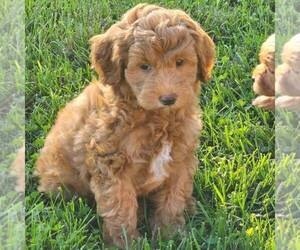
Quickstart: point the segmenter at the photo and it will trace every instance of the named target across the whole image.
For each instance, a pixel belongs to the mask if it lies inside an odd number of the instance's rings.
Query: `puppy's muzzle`
[[[168,95],[163,95],[159,97],[159,101],[164,105],[168,105],[167,106],[175,104],[177,97],[177,95],[173,93]]]

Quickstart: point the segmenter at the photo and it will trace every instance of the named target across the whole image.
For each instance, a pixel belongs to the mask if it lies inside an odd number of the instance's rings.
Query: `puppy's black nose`
[[[173,105],[176,101],[177,95],[173,93],[168,95],[163,95],[159,97],[159,101],[164,105]]]

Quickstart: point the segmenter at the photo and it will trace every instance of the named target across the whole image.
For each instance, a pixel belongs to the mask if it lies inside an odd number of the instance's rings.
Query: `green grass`
[[[217,49],[217,61],[212,80],[204,86],[199,100],[204,112],[204,129],[201,135],[201,141],[197,154],[200,161],[199,168],[195,177],[194,194],[197,200],[198,212],[196,216],[187,218],[187,235],[167,241],[159,240],[155,248],[164,249],[275,249],[274,176],[275,172],[274,155],[274,114],[254,108],[250,103],[253,98],[251,73],[258,60],[258,52],[263,41],[274,32],[274,13],[275,5],[273,0],[231,1],[218,0],[180,1],[167,0],[162,2],[152,1],[166,7],[183,9],[202,25],[214,39]],[[53,124],[58,111],[67,102],[79,94],[92,78],[92,72],[89,65],[89,54],[88,39],[110,27],[125,11],[135,5],[139,1],[116,1],[94,0],[72,1],[41,1],[26,0],[26,7],[26,53],[26,132],[27,159],[26,174],[27,179],[26,196],[26,236],[28,249],[100,249],[104,247],[101,232],[101,218],[97,217],[95,207],[88,205],[84,199],[74,197],[69,203],[59,197],[51,199],[36,192],[37,180],[32,177],[32,171],[40,149],[43,145],[45,137]],[[142,227],[141,232],[144,237],[133,244],[132,249],[152,249],[151,237],[146,227]]]

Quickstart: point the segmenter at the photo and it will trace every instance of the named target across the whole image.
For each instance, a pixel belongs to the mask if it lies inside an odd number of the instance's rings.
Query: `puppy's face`
[[[197,95],[199,87],[199,80],[205,81],[209,78],[214,62],[214,45],[212,41],[204,31],[189,17],[184,12],[180,11],[167,10],[153,5],[139,5],[127,13],[120,22],[110,28],[104,35],[96,36],[92,42],[92,63],[102,78],[103,82],[115,85],[124,80],[130,87],[140,106],[147,110],[166,108],[179,108],[194,101]]]
[[[160,34],[152,30],[146,30],[137,28],[134,32],[135,42],[129,49],[127,68],[125,70],[125,77],[137,99],[140,106],[146,109],[154,109],[168,107],[174,108],[183,106],[189,102],[194,100],[197,90],[197,63],[198,61],[193,39],[185,27],[168,27],[165,24]]]

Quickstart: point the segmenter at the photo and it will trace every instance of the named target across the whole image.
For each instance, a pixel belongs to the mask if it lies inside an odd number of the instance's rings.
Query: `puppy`
[[[264,42],[261,48],[259,58],[260,56],[260,63],[255,69],[253,73],[253,77],[255,81],[253,85],[253,89],[256,94],[259,95],[254,101],[253,99],[253,105],[266,109],[271,110],[275,110],[275,34],[273,34]]]
[[[91,64],[99,76],[99,80],[92,82],[82,93],[59,112],[56,122],[48,135],[36,165],[36,173],[40,178],[39,192],[56,192],[61,185],[84,196],[92,196],[97,204],[97,211],[103,218],[103,231],[105,239],[123,248],[125,243],[121,232],[126,232],[128,241],[138,237],[137,222],[138,197],[146,196],[153,206],[152,217],[152,227],[160,229],[170,235],[183,227],[185,222],[184,211],[192,200],[193,178],[198,162],[194,154],[201,128],[201,112],[198,106],[198,97],[200,90],[200,83],[209,79],[214,64],[215,50],[213,41],[198,24],[182,11],[165,9],[154,5],[140,4],[127,12],[120,21],[113,25],[103,34],[94,36],[91,40]]]

